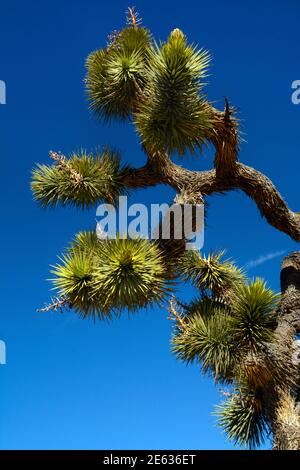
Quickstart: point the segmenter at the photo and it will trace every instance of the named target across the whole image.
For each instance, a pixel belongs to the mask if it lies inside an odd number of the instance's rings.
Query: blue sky
[[[79,320],[74,314],[37,313],[36,309],[50,298],[49,267],[76,232],[93,227],[95,211],[77,212],[70,208],[42,211],[32,200],[29,183],[31,169],[35,162],[49,162],[48,150],[60,150],[67,154],[78,148],[95,149],[98,145],[110,144],[119,149],[127,161],[138,166],[145,160],[134,131],[129,125],[105,126],[95,120],[88,111],[83,83],[85,59],[89,52],[105,45],[105,39],[110,30],[122,28],[127,1],[22,1],[1,2],[0,57],[0,78],[7,84],[7,105],[0,105],[1,199],[2,226],[1,235],[1,281],[2,295],[0,337],[7,344],[7,364],[0,367],[0,449],[164,449],[227,449],[231,448],[215,425],[211,412],[220,398],[211,381],[201,376],[197,368],[177,363],[169,348],[171,325],[164,310],[155,309],[106,324]],[[300,78],[298,45],[300,4],[297,0],[225,1],[204,2],[200,0],[172,1],[143,0],[136,3],[145,25],[151,29],[157,39],[165,39],[172,28],[181,27],[191,41],[212,51],[213,59],[207,90],[210,99],[222,108],[224,95],[238,108],[245,140],[241,148],[240,160],[266,173],[280,190],[292,209],[299,210],[299,137],[300,107],[291,103],[291,82]],[[297,249],[296,243],[267,224],[260,216],[254,204],[241,193],[210,197],[204,251],[222,248],[242,265],[270,253]],[[248,269],[250,276],[264,276],[275,290],[279,288],[280,256]],[[136,192],[131,200],[141,202],[168,202],[174,194],[165,187]],[[209,155],[181,161],[190,168],[203,169],[211,167],[213,158]],[[192,295],[187,287],[183,296]]]

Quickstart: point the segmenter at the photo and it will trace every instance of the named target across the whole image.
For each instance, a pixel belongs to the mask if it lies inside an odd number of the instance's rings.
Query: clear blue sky
[[[136,313],[130,320],[125,317],[110,324],[81,321],[73,314],[37,313],[36,309],[49,299],[49,267],[76,232],[93,226],[95,215],[93,210],[83,213],[70,208],[44,211],[33,202],[29,185],[31,169],[35,162],[49,162],[48,151],[52,149],[67,153],[82,147],[92,151],[97,145],[112,144],[122,152],[125,160],[137,165],[144,161],[134,130],[128,125],[105,126],[95,121],[87,108],[83,83],[85,58],[90,51],[105,45],[105,38],[110,31],[122,27],[127,1],[19,1],[1,2],[0,57],[0,79],[7,83],[7,104],[0,106],[1,198],[1,287],[2,291],[0,337],[7,343],[7,365],[0,367],[0,448],[5,449],[145,449],[228,449],[232,447],[216,427],[211,412],[220,398],[211,381],[201,376],[197,367],[187,367],[175,361],[169,347],[171,326],[163,310]],[[293,209],[300,210],[299,193],[299,137],[300,107],[291,103],[291,82],[300,78],[298,43],[300,3],[296,0],[228,1],[176,0],[142,0],[136,3],[145,25],[151,28],[156,38],[165,39],[172,28],[180,27],[192,41],[212,51],[213,60],[207,93],[217,106],[223,106],[223,97],[227,96],[239,109],[245,141],[241,148],[240,159],[266,173],[275,183]],[[242,265],[262,255],[282,250],[290,251],[298,248],[295,243],[262,220],[254,204],[241,193],[210,197],[205,238],[205,251],[222,247]],[[250,270],[248,274],[264,276],[275,290],[279,288],[280,256]],[[143,202],[169,201],[172,195],[168,189],[159,187],[145,192],[139,191],[132,200]],[[186,165],[192,168],[204,169],[212,166],[211,156],[186,160]]]

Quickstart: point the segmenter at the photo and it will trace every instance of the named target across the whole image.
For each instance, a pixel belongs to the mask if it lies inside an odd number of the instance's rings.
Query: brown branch
[[[167,318],[170,320],[175,321],[179,329],[183,330],[186,328],[186,324],[183,317],[181,312],[180,311],[177,303],[174,297],[173,296],[169,302],[169,309],[170,314]]]
[[[150,159],[144,167],[137,169],[132,169],[127,175],[125,179],[125,185],[129,188],[149,187],[159,184],[166,184],[171,186],[178,192],[185,191],[196,196],[199,201],[205,196],[209,196],[215,193],[223,193],[233,190],[241,190],[255,202],[262,216],[265,217],[269,224],[288,235],[296,241],[300,241],[300,214],[296,212],[291,211],[282,197],[270,179],[255,169],[238,162],[235,165],[235,170],[233,174],[227,174],[223,176],[218,175],[216,170],[204,171],[191,171],[173,163],[166,155],[161,154],[157,154],[155,158]]]
[[[38,312],[47,313],[50,311],[53,311],[62,310],[65,308],[71,308],[69,300],[68,301],[67,297],[62,297],[58,298],[56,297],[51,299],[51,302],[44,307],[37,310]]]
[[[215,169],[208,171],[190,171],[172,162],[166,154],[160,153],[153,155],[148,154],[148,162],[144,167],[130,171],[126,178],[125,184],[130,188],[153,186],[159,184],[168,184],[180,193],[187,192],[200,202],[203,197],[218,193],[223,193],[233,190],[241,190],[255,202],[262,216],[266,218],[269,224],[288,235],[296,241],[300,241],[300,213],[291,211],[274,185],[267,177],[255,169],[238,162],[239,139],[238,132],[238,121],[235,116],[235,111],[225,98],[225,108],[223,112],[212,107],[214,123],[214,132],[210,139],[216,150],[214,162]]]
[[[214,161],[214,165],[218,177],[225,178],[234,174],[236,169],[236,164],[238,157],[239,143],[238,126],[238,122],[234,115],[235,113],[234,108],[230,107],[228,100],[225,97],[225,110],[222,112],[212,107],[215,122],[214,129],[214,134],[210,140],[213,144],[216,150]]]

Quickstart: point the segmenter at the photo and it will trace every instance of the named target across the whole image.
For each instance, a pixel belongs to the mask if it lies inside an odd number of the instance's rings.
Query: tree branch
[[[234,115],[236,110],[230,106],[226,97],[225,100],[225,110],[222,112],[212,107],[215,122],[214,133],[211,140],[216,150],[214,161],[214,168],[215,166],[217,176],[224,178],[234,175],[236,168],[239,146],[238,122]]]
[[[166,155],[160,154],[149,160],[144,167],[137,169],[131,169],[125,179],[125,185],[129,188],[134,188],[154,186],[158,184],[166,184],[172,187],[179,192],[185,191],[196,196],[200,202],[203,197],[211,195],[215,193],[223,193],[233,190],[241,190],[255,202],[262,216],[265,217],[269,224],[288,235],[296,241],[300,241],[300,214],[290,210],[286,203],[269,178],[253,168],[237,162],[236,161],[234,173],[226,173],[226,176],[221,176],[215,169],[208,171],[191,171],[173,163]]]

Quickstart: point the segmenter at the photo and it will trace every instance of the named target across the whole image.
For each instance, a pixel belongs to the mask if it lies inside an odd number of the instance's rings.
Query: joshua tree
[[[274,449],[300,449],[300,404],[299,356],[297,348],[297,335],[300,330],[300,252],[292,253],[283,260],[281,275],[281,294],[277,295],[260,279],[249,282],[242,271],[230,261],[222,261],[222,253],[205,256],[197,251],[185,251],[185,240],[101,239],[94,232],[80,232],[75,238],[54,269],[54,284],[60,294],[45,310],[70,307],[83,318],[111,318],[125,309],[134,310],[156,303],[163,305],[169,302],[170,317],[175,321],[172,347],[179,360],[198,363],[218,383],[225,400],[217,410],[220,425],[236,443],[252,447],[259,446],[267,434],[272,435]],[[176,203],[202,204],[209,195],[240,189],[255,202],[261,214],[270,224],[300,242],[300,214],[290,210],[270,180],[258,171],[238,162],[239,126],[235,111],[226,100],[224,111],[217,110],[208,100],[203,91],[205,77],[210,58],[207,52],[190,45],[181,29],[173,29],[166,42],[157,44],[148,30],[142,26],[135,11],[129,8],[127,27],[110,35],[107,46],[90,54],[87,60],[86,86],[91,108],[97,116],[107,121],[114,119],[130,120],[134,125],[148,162],[140,169],[122,165],[118,154],[108,149],[94,155],[84,152],[66,157],[61,153],[51,152],[52,165],[38,165],[33,171],[32,188],[35,199],[44,206],[72,204],[84,209],[102,201],[115,202],[118,196],[136,189],[165,184],[176,190]],[[172,157],[175,152],[183,156],[188,152],[204,152],[207,144],[215,146],[214,168],[209,171],[191,171],[174,163]],[[197,288],[198,296],[187,305],[172,297],[176,280],[192,283]]]

